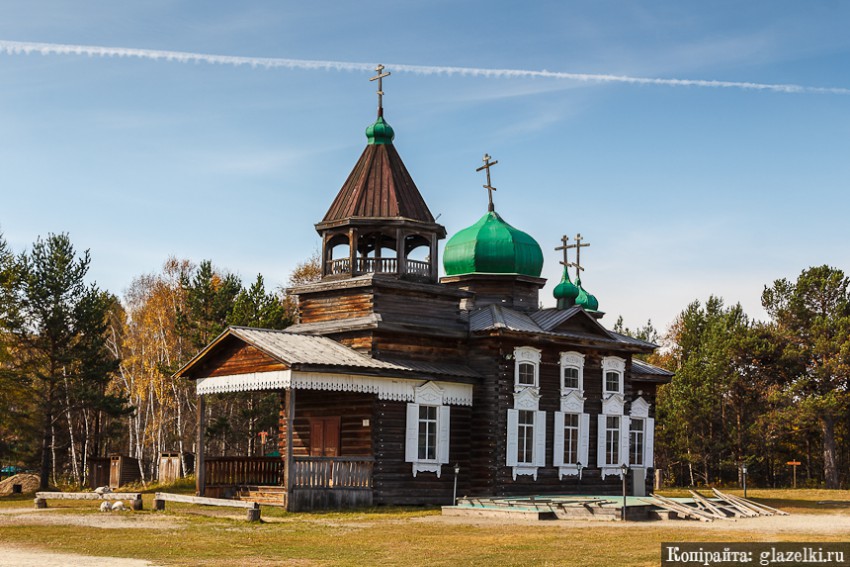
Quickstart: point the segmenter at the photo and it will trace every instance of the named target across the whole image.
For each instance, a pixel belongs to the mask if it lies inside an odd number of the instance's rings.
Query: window
[[[579,461],[578,456],[579,434],[579,414],[564,414],[564,439],[563,464],[575,464]]]
[[[563,370],[563,389],[579,389],[579,372],[578,368],[572,367],[565,367]]]
[[[539,368],[541,357],[541,350],[531,347],[517,347],[514,349],[515,369],[515,391],[519,391],[526,388],[537,388],[539,385]]]
[[[584,354],[572,351],[570,352],[562,352],[560,356],[561,376],[562,380],[561,385],[561,392],[562,396],[566,395],[569,391],[578,391],[580,394],[583,390],[583,380]]]
[[[522,362],[518,364],[516,384],[520,386],[527,386],[532,387],[536,385],[535,378],[535,365],[528,362]]]
[[[603,394],[608,395],[617,394],[624,395],[624,387],[623,379],[625,371],[625,360],[618,357],[611,356],[604,357],[602,362]]]
[[[512,468],[512,472],[514,480],[519,475],[530,475],[537,479],[537,472],[539,467],[545,466],[546,452],[546,412],[537,410],[539,400],[539,396],[534,388],[527,388],[514,394],[514,409],[507,409],[506,465]]]
[[[534,446],[535,442],[534,431],[534,424],[535,412],[521,409],[518,413],[518,424],[517,439],[518,443],[517,458],[517,463],[522,464],[533,465],[534,461]]]
[[[644,419],[632,418],[630,421],[630,443],[629,447],[630,455],[630,463],[635,466],[644,466],[644,452],[645,448],[644,441],[645,434],[644,425]]]
[[[607,371],[605,377],[605,392],[620,392],[620,374],[615,371]]]
[[[420,472],[434,472],[439,479],[441,472],[441,465],[449,462],[450,422],[450,407],[444,404],[443,389],[432,382],[428,382],[414,389],[414,398],[417,402],[407,404],[405,444],[405,461],[411,463],[414,478]]]
[[[437,406],[427,406],[421,405],[419,409],[418,460],[436,460],[437,456]]]
[[[608,465],[618,465],[620,461],[619,455],[620,421],[620,416],[606,416],[605,427],[605,463]]]

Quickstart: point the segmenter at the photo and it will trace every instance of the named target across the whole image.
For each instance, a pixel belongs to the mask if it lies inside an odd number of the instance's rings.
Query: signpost
[[[792,466],[793,472],[793,488],[796,489],[797,487],[797,476],[796,472],[797,466],[803,464],[799,461],[789,461],[785,464]]]

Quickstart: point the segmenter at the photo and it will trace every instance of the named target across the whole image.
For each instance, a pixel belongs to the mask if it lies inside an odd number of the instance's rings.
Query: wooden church
[[[541,309],[543,255],[539,244],[529,235],[506,222],[490,202],[485,215],[447,240],[443,254],[444,277],[439,277],[439,242],[447,237],[446,229],[437,223],[394,146],[394,131],[383,116],[380,65],[378,119],[366,129],[367,146],[316,229],[321,237],[321,280],[289,290],[297,298],[299,322],[285,331],[230,327],[176,373],[196,382],[199,405],[198,493],[211,496],[249,495],[259,500],[275,498],[292,510],[369,505],[435,505],[451,503],[455,489],[458,496],[614,494],[621,490],[624,464],[632,494],[644,495],[652,479],[655,387],[672,379],[670,373],[633,358],[654,351],[656,345],[605,329],[597,299],[581,286],[581,235],[571,244],[563,237],[563,278],[554,291],[557,307]],[[204,395],[250,391],[280,392],[279,457],[204,457]],[[486,187],[490,190],[490,157],[485,155]],[[576,251],[576,263],[567,262],[568,250]],[[575,283],[569,278],[569,267],[576,267]]]

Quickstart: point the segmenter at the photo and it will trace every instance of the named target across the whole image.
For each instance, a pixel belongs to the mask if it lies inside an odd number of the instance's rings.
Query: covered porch
[[[416,469],[404,458],[409,407],[423,393],[440,396],[436,403],[471,405],[472,384],[434,381],[431,375],[444,369],[429,367],[425,373],[420,364],[382,361],[364,355],[327,338],[258,329],[230,328],[177,373],[195,381],[198,398],[196,485],[198,496],[242,499],[283,506],[290,511],[350,508],[388,503],[388,494],[407,498],[405,485],[416,479]],[[276,446],[280,456],[208,456],[206,440],[208,395],[240,392],[276,392],[279,400],[278,436]],[[448,481],[437,476],[429,481],[447,486]],[[379,471],[384,480],[375,480]],[[423,477],[418,484],[430,482]]]

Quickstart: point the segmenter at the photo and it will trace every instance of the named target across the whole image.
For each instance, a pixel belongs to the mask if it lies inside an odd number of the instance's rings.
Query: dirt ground
[[[816,536],[850,534],[850,515],[822,514],[797,514],[788,516],[778,516],[719,521],[708,523],[682,520],[632,523],[604,522],[606,529],[629,529],[636,526],[664,531],[673,526],[680,529],[756,532],[763,536],[786,534],[812,534],[814,540]],[[42,525],[72,525],[100,529],[128,528],[147,529],[179,529],[181,522],[172,518],[160,518],[148,515],[135,517],[132,513],[88,514],[82,515],[63,513],[53,513],[57,510],[7,509],[0,511],[0,530],[5,525],[37,524]],[[77,566],[155,567],[155,564],[142,560],[99,557],[60,553],[48,550],[11,545],[0,544],[0,567],[52,567]],[[501,518],[427,516],[414,519],[414,522],[485,526],[511,524],[524,525],[541,523]],[[544,522],[543,525],[573,529],[588,525],[599,526],[601,522],[579,521]]]

